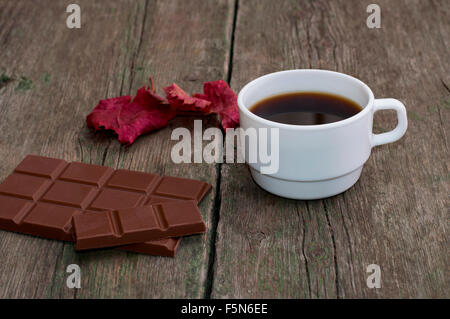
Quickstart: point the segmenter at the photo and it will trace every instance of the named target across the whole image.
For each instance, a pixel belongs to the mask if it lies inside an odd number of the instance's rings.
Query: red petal
[[[225,129],[230,128],[234,128],[239,126],[239,114],[238,109],[230,109],[225,112],[220,113],[221,117],[222,127]]]
[[[180,112],[193,111],[206,114],[210,113],[210,108],[211,104],[209,101],[196,97],[192,97],[183,90],[176,84],[172,84],[172,85],[162,89],[166,92],[166,96],[171,106]]]
[[[96,131],[100,128],[110,129],[116,132],[121,143],[128,144],[132,144],[139,135],[158,129],[167,125],[168,121],[174,117],[175,113],[171,107],[163,99],[144,87],[138,90],[136,97],[131,101],[131,96],[126,96],[102,100],[87,117],[87,123],[88,127],[93,127]]]
[[[194,97],[210,101],[211,103],[211,112],[217,113],[221,116],[222,124],[223,128],[228,128],[237,127],[239,124],[239,115],[237,101],[237,97],[233,90],[229,86],[224,80],[218,80],[220,81],[205,82],[203,88],[204,94],[194,94]]]
[[[168,121],[175,117],[177,113],[181,114],[185,112],[192,113],[203,114],[218,113],[221,117],[222,125],[225,129],[235,127],[239,125],[239,116],[237,104],[237,96],[224,80],[216,81],[204,83],[204,94],[197,94],[192,97],[174,83],[168,87],[164,88],[169,103],[163,98],[157,95],[147,88],[143,87],[137,91],[136,97],[132,100],[132,96],[125,96],[102,100],[87,117],[86,121],[88,126],[98,130],[102,128],[115,131],[118,135],[119,141],[126,144],[130,144],[134,142],[136,138],[142,134],[161,128],[167,125]]]
[[[112,98],[104,100],[100,100],[99,104],[95,107],[93,111],[87,116],[87,123],[88,127],[92,127],[96,131],[102,128],[113,130],[115,131],[119,129],[118,116],[120,109],[125,105],[130,104],[132,97],[130,96],[122,96],[120,97]]]
[[[166,100],[163,98],[153,93],[150,89],[143,87],[139,89],[138,90],[134,99],[133,98],[133,102],[151,107],[154,105],[165,104],[167,104]]]

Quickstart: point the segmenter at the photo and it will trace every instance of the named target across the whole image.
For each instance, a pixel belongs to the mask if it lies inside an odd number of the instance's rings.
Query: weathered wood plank
[[[108,95],[108,91],[119,91],[122,82],[116,73],[124,68],[130,52],[122,49],[126,47],[124,30],[134,33],[128,19],[138,13],[135,6],[123,1],[100,5],[89,1],[79,1],[82,8],[82,30],[69,30],[66,26],[66,3],[62,1],[33,2],[27,1],[0,1],[0,32],[0,70],[14,79],[0,90],[0,123],[1,131],[0,144],[2,163],[0,171],[2,181],[26,154],[31,153],[101,164],[110,139],[100,135],[95,136],[86,130],[84,120],[86,113],[100,97]],[[76,260],[65,258],[67,249],[72,250],[72,245],[1,231],[0,236],[0,250],[2,257],[0,276],[0,297],[73,297],[75,292],[65,287],[65,268]],[[90,150],[82,155],[79,147],[82,142]]]
[[[3,164],[0,169],[2,180],[26,154],[33,153],[121,168],[127,168],[202,179],[216,185],[216,167],[207,165],[176,165],[171,163],[170,150],[174,142],[169,140],[172,129],[180,126],[193,127],[193,118],[183,118],[175,121],[167,128],[141,138],[129,148],[122,147],[114,138],[105,134],[94,134],[85,127],[85,116],[95,106],[99,99],[125,94],[134,94],[137,88],[143,86],[148,76],[152,74],[160,85],[167,85],[174,81],[188,90],[201,90],[202,81],[226,78],[232,18],[234,6],[232,1],[222,0],[215,3],[172,1],[121,1],[105,2],[79,1],[82,11],[82,29],[68,30],[65,24],[65,2],[0,1],[0,44],[0,69],[15,79],[0,89],[0,125],[3,133],[0,138],[0,147]],[[75,254],[73,245],[0,231],[0,250],[3,262],[0,266],[0,297],[125,297],[202,297],[205,292],[210,248],[211,233],[183,240],[177,257],[173,259],[110,250]],[[66,266],[73,263],[81,266],[82,288],[76,291],[66,288]],[[214,189],[202,203],[201,208],[207,224],[211,225]],[[31,90],[16,89],[22,75],[32,80],[34,86]],[[204,126],[218,125],[214,118],[205,118]],[[187,35],[189,28],[196,29]]]
[[[114,267],[100,267],[99,254],[92,252],[80,258],[80,267],[90,269],[89,276],[84,282],[91,289],[81,290],[76,297],[107,297],[198,298],[204,296],[207,279],[209,260],[214,200],[217,170],[215,165],[201,164],[174,164],[170,158],[171,147],[176,143],[170,140],[171,131],[178,126],[193,129],[193,117],[175,119],[167,128],[139,139],[129,148],[120,146],[118,142],[112,142],[106,157],[113,161],[113,166],[150,171],[176,176],[200,179],[210,183],[215,187],[200,205],[209,231],[205,236],[193,236],[182,240],[177,256],[173,259],[132,254],[123,254],[119,258],[117,253],[107,252],[102,253],[102,257],[118,264]],[[227,74],[229,45],[231,37],[231,28],[234,5],[232,1],[225,0],[216,2],[190,1],[167,1],[149,2],[145,9],[147,13],[139,41],[139,46],[129,71],[131,80],[129,84],[131,94],[148,81],[147,76],[152,75],[156,83],[165,86],[175,82],[188,91],[201,91],[203,81],[226,78]],[[214,117],[203,119],[203,127],[217,126],[218,122]]]
[[[365,24],[367,3],[359,1],[239,1],[233,60],[232,87],[237,90],[250,80],[267,73],[292,68],[319,68],[335,70],[353,75],[368,83],[377,97],[396,97],[404,102],[409,113],[410,125],[406,135],[400,142],[375,148],[358,183],[343,194],[321,201],[293,201],[270,195],[254,184],[247,169],[241,165],[222,165],[221,204],[216,247],[215,272],[212,297],[293,297],[297,298],[412,297],[449,297],[448,264],[448,223],[449,191],[448,142],[450,96],[448,88],[450,82],[448,53],[450,25],[448,1],[377,1],[382,10],[382,29],[368,29]],[[380,265],[382,272],[382,289],[368,289],[366,267],[373,263]],[[377,114],[375,122],[377,132],[395,127],[395,118],[391,112]]]

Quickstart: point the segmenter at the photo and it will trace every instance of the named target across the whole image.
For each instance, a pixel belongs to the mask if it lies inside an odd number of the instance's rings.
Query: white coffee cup
[[[358,79],[345,74],[324,70],[300,69],[272,73],[255,79],[242,88],[238,96],[238,101],[241,129],[279,128],[279,145],[269,145],[269,149],[279,146],[279,170],[273,174],[261,174],[260,169],[263,163],[248,163],[252,176],[256,183],[269,192],[284,197],[296,199],[317,199],[336,195],[346,190],[356,183],[359,178],[364,164],[370,156],[372,147],[397,141],[403,136],[407,128],[407,117],[404,105],[396,99],[374,99],[373,93],[369,87]],[[333,123],[317,125],[296,125],[284,124],[264,119],[251,112],[249,108],[259,101],[268,97],[280,94],[301,91],[309,91],[330,93],[345,97],[359,104],[363,109],[352,117]],[[392,109],[396,111],[398,123],[395,129],[386,133],[372,134],[373,115],[377,110]],[[245,152],[249,151],[248,145],[245,145]]]

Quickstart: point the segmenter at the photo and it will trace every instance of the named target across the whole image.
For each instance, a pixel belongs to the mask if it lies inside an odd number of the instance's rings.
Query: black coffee
[[[265,119],[272,121],[286,124],[301,125],[315,125],[331,123],[346,119],[356,114],[362,110],[361,106],[350,100],[344,97],[327,93],[315,92],[293,92],[274,96],[261,100],[250,108],[251,112]]]

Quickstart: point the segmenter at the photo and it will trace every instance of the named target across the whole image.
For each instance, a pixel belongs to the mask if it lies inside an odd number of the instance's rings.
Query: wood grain
[[[447,0],[422,1],[416,0],[377,1],[382,10],[382,29],[367,29],[366,24],[368,1],[350,0],[271,0],[160,1],[154,0],[78,1],[82,10],[82,29],[70,31],[65,24],[67,3],[63,1],[0,1],[0,74],[12,79],[0,81],[0,180],[4,179],[26,154],[32,153],[110,166],[201,179],[215,186],[200,206],[209,230],[206,235],[183,239],[177,257],[173,259],[110,250],[76,253],[71,244],[0,231],[0,298],[196,298],[200,297],[345,298],[449,297],[448,265],[449,149],[448,145],[450,96],[449,58],[450,4]],[[236,92],[247,82],[265,73],[294,68],[319,68],[340,71],[360,78],[372,88],[377,98],[394,97],[403,101],[408,109],[409,126],[406,136],[396,143],[374,148],[359,182],[344,194],[318,201],[293,201],[270,195],[254,184],[246,166],[241,164],[173,164],[170,157],[172,130],[177,127],[193,127],[193,117],[178,118],[166,128],[139,138],[131,147],[124,147],[110,134],[94,134],[85,127],[85,115],[103,98],[132,94],[152,75],[161,94],[161,87],[175,82],[190,92],[199,92],[204,81],[229,79]],[[76,290],[66,288],[66,267],[73,262],[81,267],[82,289]],[[369,289],[366,285],[366,266],[373,263],[381,265],[382,289]],[[378,112],[375,117],[375,133],[395,127],[393,112]],[[203,128],[220,125],[215,117],[203,118]]]
[[[110,166],[199,179],[216,185],[217,169],[215,165],[197,164],[174,165],[170,158],[170,149],[175,142],[170,140],[171,131],[178,126],[193,128],[193,118],[186,117],[173,122],[166,128],[143,137],[130,147],[122,147],[115,138],[107,134],[95,134],[86,128],[85,117],[100,99],[122,95],[135,94],[136,89],[146,84],[151,74],[160,86],[176,82],[188,91],[201,91],[202,82],[227,77],[229,47],[234,6],[232,1],[223,0],[212,3],[197,1],[118,1],[96,2],[78,1],[82,12],[82,29],[72,31],[66,27],[65,1],[43,1],[0,1],[0,64],[0,69],[15,78],[0,90],[0,126],[3,133],[0,137],[1,160],[0,179],[5,178],[26,154],[32,153]],[[3,262],[0,266],[0,297],[64,298],[153,297],[204,297],[210,253],[211,231],[203,236],[193,236],[183,240],[176,258],[163,258],[111,250],[82,253],[75,253],[73,245],[1,231],[0,236],[0,250]],[[82,289],[74,290],[66,288],[66,267],[73,262],[81,267]],[[215,190],[205,198],[200,207],[210,231]],[[33,89],[16,89],[22,76],[32,80]],[[214,117],[203,119],[204,127],[218,124]],[[191,27],[195,32],[185,34]]]
[[[410,121],[407,134],[397,143],[374,148],[358,183],[345,193],[324,200],[310,201],[292,201],[271,195],[254,185],[246,166],[222,164],[221,205],[217,235],[215,269],[212,296],[218,298],[239,297],[348,298],[449,297],[448,264],[449,153],[448,142],[450,93],[448,89],[450,63],[448,56],[450,21],[449,17],[450,3],[446,1],[377,1],[382,10],[382,29],[368,29],[365,22],[367,17],[366,8],[370,1],[251,1],[239,1],[234,45],[232,87],[237,90],[250,80],[267,73],[285,69],[304,68],[330,69],[350,74],[366,82],[373,90],[376,97],[394,97],[403,101],[407,108]],[[366,267],[373,263],[380,265],[382,273],[382,289],[368,289]],[[395,118],[391,112],[378,113],[375,120],[376,133],[395,127]]]
[[[78,30],[69,30],[65,24],[65,2],[53,3],[21,1],[17,2],[1,1],[0,8],[2,25],[0,36],[2,46],[0,61],[2,70],[14,79],[4,87],[0,93],[1,132],[0,143],[2,162],[0,174],[3,180],[24,157],[30,153],[101,164],[110,139],[100,135],[95,136],[86,130],[84,119],[86,113],[100,97],[108,96],[108,90],[119,90],[120,80],[112,74],[113,70],[125,68],[124,62],[126,58],[116,45],[125,38],[121,30],[128,29],[127,17],[111,14],[115,10],[120,11],[128,8],[125,2],[110,4],[100,7],[91,6],[86,2],[80,4],[86,9],[82,16],[85,28]],[[74,297],[76,291],[65,288],[65,267],[76,260],[66,258],[68,250],[72,250],[73,246],[59,242],[5,232],[0,232],[0,250],[4,261],[1,266],[0,297]],[[81,155],[80,143],[85,143],[90,152]],[[22,78],[30,79],[32,85],[20,86]],[[122,26],[117,29],[109,29],[110,23]],[[47,81],[43,81],[44,74],[49,74]],[[88,23],[95,19],[97,24]]]

